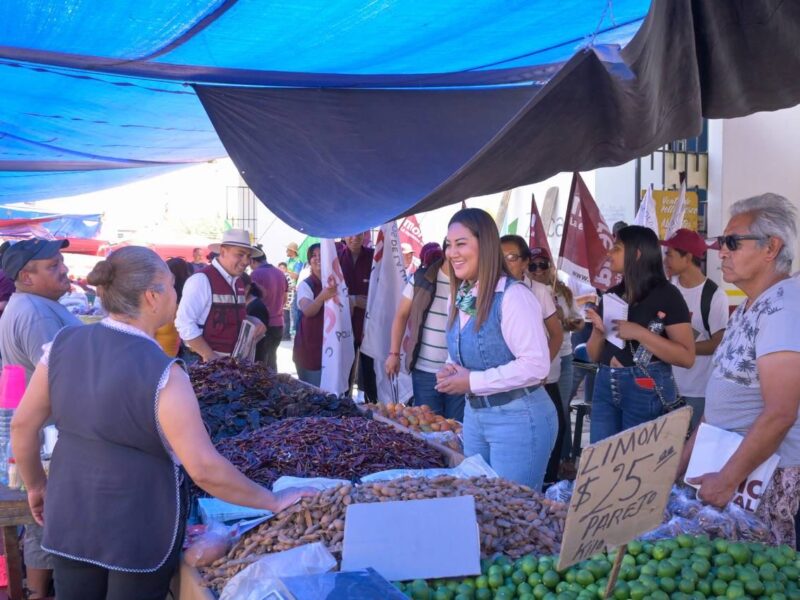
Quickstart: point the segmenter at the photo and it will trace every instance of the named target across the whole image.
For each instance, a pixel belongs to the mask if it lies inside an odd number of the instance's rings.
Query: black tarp
[[[196,86],[196,90],[225,147],[253,191],[275,214],[292,226],[315,235],[332,237],[366,229],[396,217],[437,208],[474,196],[488,194],[540,181],[559,172],[586,170],[617,165],[646,154],[672,140],[697,135],[704,118],[727,118],[792,106],[800,102],[800,2],[775,0],[655,0],[641,29],[624,50],[606,46],[585,49],[573,57],[543,86],[538,83],[438,89],[407,87],[388,89],[297,89]]]

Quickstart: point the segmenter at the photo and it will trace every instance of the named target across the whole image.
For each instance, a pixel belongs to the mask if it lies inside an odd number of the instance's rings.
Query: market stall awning
[[[287,223],[325,237],[360,230],[397,216],[540,180],[554,173],[619,164],[673,139],[698,132],[702,117],[729,117],[794,105],[800,100],[800,53],[800,3],[779,1],[649,0],[474,0],[470,2],[405,0],[278,3],[270,0],[82,0],[29,0],[0,6],[0,203],[68,195],[107,187],[230,154],[259,198]]]

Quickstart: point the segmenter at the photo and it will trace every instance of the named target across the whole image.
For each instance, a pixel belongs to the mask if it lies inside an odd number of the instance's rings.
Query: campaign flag
[[[320,386],[323,390],[340,395],[348,391],[350,374],[355,358],[355,352],[350,310],[348,289],[343,276],[334,241],[330,239],[324,239],[320,241],[321,261],[321,278],[324,287],[334,282],[337,288],[337,295],[324,302],[324,312],[321,379]]]
[[[647,227],[654,231],[657,237],[660,237],[658,214],[653,194],[653,185],[650,184],[641,202],[633,224],[640,226]]]
[[[667,226],[664,239],[670,239],[679,229],[683,227],[684,218],[686,211],[686,204],[687,206],[686,195],[687,191],[685,178],[682,178],[681,182],[679,195],[676,204],[674,205],[672,214]]]
[[[547,237],[536,203],[533,193],[531,196],[531,208],[529,234],[529,246],[531,249],[539,247],[545,249],[550,256],[551,254]]]
[[[399,239],[400,243],[407,243],[411,245],[414,251],[415,256],[419,256],[424,243],[421,229],[415,214],[402,219],[398,227]]]
[[[559,257],[559,268],[571,277],[604,291],[618,283],[621,278],[611,271],[607,252],[613,247],[613,236],[588,189],[579,174],[574,173],[567,206],[565,230],[562,239]]]
[[[386,375],[383,365],[390,350],[392,324],[406,284],[406,278],[397,223],[393,221],[382,226],[378,233],[370,279],[364,328],[364,335],[360,352],[375,359],[375,370],[379,401],[383,403],[406,402],[413,394],[410,375],[401,371],[393,380]],[[401,348],[401,365],[405,361]]]

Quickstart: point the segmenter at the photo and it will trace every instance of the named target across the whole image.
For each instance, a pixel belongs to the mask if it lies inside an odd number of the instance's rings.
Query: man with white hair
[[[731,217],[723,235],[718,238],[723,278],[743,291],[747,298],[732,315],[723,338],[713,357],[713,371],[706,390],[705,422],[744,435],[744,441],[720,471],[704,474],[691,482],[699,487],[698,496],[704,502],[721,507],[731,501],[738,486],[772,454],[780,454],[780,464],[762,496],[756,514],[768,524],[779,543],[795,545],[794,519],[800,500],[800,351],[800,281],[790,276],[797,241],[796,210],[787,198],[772,193],[737,201],[731,208]],[[684,468],[694,444],[693,436],[684,453]]]

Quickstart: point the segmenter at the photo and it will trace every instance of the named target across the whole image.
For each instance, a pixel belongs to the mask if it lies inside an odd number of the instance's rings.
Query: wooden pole
[[[613,591],[617,581],[619,572],[622,562],[627,550],[627,544],[624,544],[617,549],[617,554],[611,571],[609,577],[604,596],[607,599],[612,597]]]

